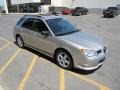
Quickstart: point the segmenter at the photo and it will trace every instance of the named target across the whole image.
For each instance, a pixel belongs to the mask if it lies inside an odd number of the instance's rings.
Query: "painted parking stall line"
[[[64,73],[65,71],[74,76],[80,79],[93,85],[97,87],[99,88],[97,89],[104,90],[112,90],[106,86],[95,81],[86,77],[80,75],[73,72],[67,71],[60,68],[60,90],[65,90],[65,74]],[[53,64],[48,61],[43,60],[47,63],[51,63],[49,64],[55,65]]]
[[[65,76],[64,72],[67,72],[72,75],[80,79],[81,80],[82,80],[88,83],[93,85],[94,86],[98,87],[98,89],[103,90],[112,90],[106,86],[95,81],[86,77],[80,75],[73,72],[64,70],[60,68],[60,90],[65,90]],[[45,61],[47,63],[54,65],[54,64],[46,60],[42,60]]]
[[[10,43],[8,43],[5,45],[1,48],[0,47],[0,52],[10,45]]]
[[[95,81],[85,77],[75,73],[68,71],[66,71],[76,77],[78,77],[78,78],[87,82],[95,86],[96,86],[101,90],[111,90],[111,89],[107,87],[102,84],[99,83]]]
[[[88,78],[75,73],[67,71],[68,72],[74,76],[80,79],[93,85],[97,87],[99,88],[97,89],[104,90],[112,90],[106,86],[99,83],[93,80]],[[18,90],[24,90],[25,86],[26,83],[29,77],[36,62],[36,60],[37,56],[35,54],[34,56],[31,63],[30,64],[30,65],[25,75],[20,84],[18,88]],[[60,69],[60,90],[65,90],[65,74],[63,73],[67,70]],[[14,54],[2,68],[1,70],[0,68],[0,75],[6,70],[9,65],[14,59],[17,55],[17,53],[16,54]],[[8,44],[10,44],[15,45],[13,43],[5,39],[1,38],[0,39],[0,40],[4,40],[4,41],[8,42]],[[1,48],[5,49],[7,46],[7,44]],[[53,64],[48,61],[43,60],[46,62],[48,62],[53,65],[55,64]],[[20,49],[17,50],[18,53],[18,51],[21,52],[18,50],[22,50]]]
[[[65,79],[64,70],[62,69],[60,69],[60,90],[65,90]]]
[[[14,45],[13,43],[8,40],[1,37],[0,36],[0,40],[2,40],[11,44]]]
[[[0,84],[0,90],[4,90],[4,89]]]
[[[22,80],[18,88],[18,90],[24,90],[25,86],[26,83],[32,71],[33,67],[34,67],[37,60],[37,55],[34,55],[32,60],[25,75]]]
[[[0,75],[4,72],[13,61],[21,50],[20,47],[12,56],[3,66],[0,70]]]

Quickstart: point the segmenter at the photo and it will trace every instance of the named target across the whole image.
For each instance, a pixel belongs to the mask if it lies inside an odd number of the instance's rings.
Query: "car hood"
[[[95,50],[103,49],[103,48],[105,45],[105,43],[103,39],[102,38],[92,34],[81,31],[67,35],[61,36],[59,36],[59,40],[60,39],[70,44],[78,47],[79,48],[83,48]]]

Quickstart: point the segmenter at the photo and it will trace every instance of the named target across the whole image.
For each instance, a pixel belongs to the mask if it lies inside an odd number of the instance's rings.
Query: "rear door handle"
[[[20,29],[20,33],[21,32],[24,30]]]
[[[37,34],[35,33],[33,33],[33,36],[37,36]]]

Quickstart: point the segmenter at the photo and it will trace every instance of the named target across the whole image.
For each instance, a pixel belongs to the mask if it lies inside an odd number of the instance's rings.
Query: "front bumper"
[[[90,70],[94,70],[100,67],[100,65],[101,67],[103,63],[102,62],[98,64],[97,65],[92,67],[88,67],[88,65],[87,63],[85,67],[85,65],[83,66],[81,66],[77,65],[76,68],[89,71]],[[105,58],[102,60],[100,61],[103,61],[105,60]]]
[[[82,55],[77,55],[76,58],[74,65],[74,67],[79,68],[77,69],[88,70],[93,70],[98,68],[102,65],[106,58],[108,54],[108,50],[107,49],[105,53],[103,52],[96,56],[92,57],[86,57]]]
[[[109,16],[107,17],[114,16],[114,14],[112,13],[105,13],[104,16]]]

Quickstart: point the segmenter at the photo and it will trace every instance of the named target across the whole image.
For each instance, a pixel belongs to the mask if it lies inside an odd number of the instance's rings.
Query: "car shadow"
[[[59,67],[55,60],[52,59],[54,58],[51,58],[35,50],[28,47],[24,47],[24,49],[38,56],[43,58],[49,62],[53,64],[58,66]],[[72,68],[71,70],[67,70],[78,74],[84,75],[88,75],[93,73],[100,68],[100,67],[94,70],[91,70],[87,71],[75,68]],[[13,43],[16,45],[17,45],[15,42]]]
[[[113,17],[107,17],[101,16],[101,18],[107,18],[105,19],[110,18],[115,18]]]
[[[47,56],[46,55],[39,52],[31,48],[24,46],[26,47],[22,48],[38,56],[43,58],[52,63],[55,63],[53,59]],[[14,44],[18,47],[17,43],[15,41]]]

